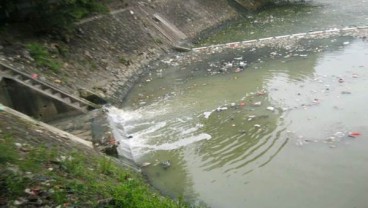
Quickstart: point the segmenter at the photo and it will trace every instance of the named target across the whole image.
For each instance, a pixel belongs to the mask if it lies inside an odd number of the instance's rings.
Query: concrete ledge
[[[68,139],[76,143],[78,143],[90,148],[93,149],[93,146],[91,142],[87,141],[86,141],[67,132],[66,132],[54,127],[40,121],[37,121],[30,117],[26,115],[7,107],[1,104],[4,111],[22,119],[28,122],[30,122],[36,125],[42,126],[44,128],[58,135],[63,138]]]

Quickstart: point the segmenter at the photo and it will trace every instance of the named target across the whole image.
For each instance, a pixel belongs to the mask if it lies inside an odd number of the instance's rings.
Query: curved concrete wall
[[[359,26],[355,27],[335,28],[322,31],[314,31],[306,33],[302,33],[271,37],[256,39],[237,42],[226,43],[224,44],[213,45],[205,47],[193,48],[192,50],[195,52],[202,52],[221,53],[224,49],[235,48],[246,48],[257,47],[274,46],[278,46],[283,47],[295,43],[299,40],[304,39],[319,39],[340,36],[366,37],[368,37],[368,26]]]

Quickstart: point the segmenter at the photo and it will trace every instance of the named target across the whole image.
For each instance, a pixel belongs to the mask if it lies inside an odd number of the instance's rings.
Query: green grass
[[[61,67],[62,64],[57,60],[51,56],[51,55],[45,47],[38,43],[34,42],[32,43],[28,43],[26,46],[31,56],[35,61],[38,67],[43,67],[51,70],[56,73],[58,72]]]
[[[8,204],[20,197],[27,197],[26,189],[35,189],[40,190],[40,198],[47,193],[49,197],[43,198],[43,202],[51,206],[55,206],[59,205],[71,207],[127,207],[131,208],[158,207],[188,207],[184,204],[161,196],[151,190],[139,175],[123,168],[110,159],[103,156],[87,156],[79,152],[61,152],[55,148],[41,147],[32,147],[28,145],[15,145],[12,136],[7,135],[0,139],[0,189],[2,190],[0,194],[0,199],[7,199]]]

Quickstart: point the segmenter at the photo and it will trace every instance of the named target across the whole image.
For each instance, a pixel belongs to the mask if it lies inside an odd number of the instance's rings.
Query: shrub
[[[0,3],[0,7],[6,17],[6,21],[9,22],[13,21],[26,22],[32,25],[36,30],[49,33],[52,32],[70,32],[74,28],[73,25],[74,22],[93,13],[107,12],[107,7],[103,4],[96,0],[57,0],[53,1],[47,0],[31,0],[27,2],[26,7],[19,7],[21,1],[5,0]]]
[[[61,67],[61,63],[51,56],[48,51],[45,47],[38,43],[30,43],[26,45],[26,47],[29,51],[31,56],[35,61],[38,67],[44,67],[49,69],[53,71],[54,72],[58,72]]]

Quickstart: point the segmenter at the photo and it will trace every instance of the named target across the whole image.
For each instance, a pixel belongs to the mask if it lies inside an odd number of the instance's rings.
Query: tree
[[[31,24],[35,30],[47,32],[58,31],[67,31],[73,29],[73,23],[78,20],[94,13],[98,13],[107,11],[106,6],[97,0],[2,0],[0,7],[3,12],[3,18],[7,23],[18,22],[22,22]]]

